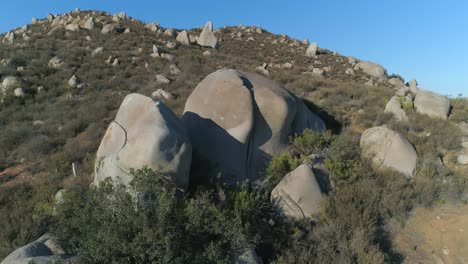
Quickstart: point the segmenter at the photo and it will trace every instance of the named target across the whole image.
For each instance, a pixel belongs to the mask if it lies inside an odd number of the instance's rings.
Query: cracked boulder
[[[363,155],[371,159],[375,166],[390,168],[399,172],[410,178],[412,176],[417,164],[417,154],[412,144],[403,136],[399,133],[382,126],[377,126],[366,130],[361,134],[360,145]]]
[[[282,86],[275,82],[259,75],[224,68],[209,75],[199,83],[187,100],[182,120],[186,127],[196,154],[203,160],[207,161],[214,170],[214,174],[224,183],[233,184],[247,180],[253,182],[261,179],[265,164],[271,156],[279,153],[287,146],[290,136],[299,133],[308,128],[318,131],[325,131],[325,125],[323,121],[306,107],[302,101]]]
[[[177,187],[182,190],[186,190],[188,186],[192,149],[184,127],[176,115],[162,102],[154,102],[151,98],[138,94],[130,94],[124,98],[115,119],[109,126],[102,140],[97,152],[94,184],[97,185],[106,178],[109,177],[115,182],[128,185],[131,180],[130,169],[140,169],[146,166],[151,169],[161,172],[173,179]]]
[[[272,191],[271,196],[272,202],[276,204],[281,213],[286,216],[298,220],[310,217],[319,211],[319,206],[323,196],[320,186],[312,169],[309,165],[303,164],[287,174]]]

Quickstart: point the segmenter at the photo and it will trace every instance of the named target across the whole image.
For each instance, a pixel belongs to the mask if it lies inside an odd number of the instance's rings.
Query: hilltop
[[[48,16],[0,36],[0,78],[2,82],[0,112],[0,231],[0,257],[5,257],[15,249],[34,241],[48,231],[62,232],[59,241],[75,239],[69,230],[91,223],[78,217],[78,206],[57,213],[57,191],[70,190],[72,202],[95,214],[107,208],[98,201],[101,194],[86,198],[91,184],[95,180],[95,167],[102,156],[95,157],[108,128],[116,123],[116,115],[125,111],[135,118],[123,119],[130,124],[147,112],[125,109],[124,99],[133,98],[141,105],[152,105],[148,97],[163,103],[157,107],[163,113],[166,105],[176,117],[161,116],[169,124],[178,123],[187,108],[200,115],[204,112],[236,112],[238,105],[250,110],[246,116],[263,112],[269,125],[282,114],[283,101],[294,101],[294,120],[303,112],[309,122],[312,116],[321,120],[329,132],[319,133],[321,125],[303,125],[313,130],[296,131],[282,124],[289,132],[282,140],[281,151],[270,153],[263,176],[269,180],[259,191],[254,187],[246,189],[228,188],[222,184],[199,183],[197,178],[209,172],[194,151],[185,189],[188,199],[199,206],[201,215],[197,215],[190,201],[173,210],[189,214],[182,219],[195,222],[191,228],[174,221],[176,228],[203,229],[200,219],[212,217],[209,210],[220,215],[201,237],[216,237],[202,254],[186,255],[201,261],[231,261],[241,248],[247,247],[267,263],[307,262],[312,258],[331,263],[340,260],[355,263],[401,262],[404,258],[392,244],[393,235],[387,223],[394,221],[404,224],[412,208],[464,204],[468,199],[468,103],[464,98],[452,99],[420,89],[415,80],[407,81],[397,74],[389,75],[383,66],[327,50],[316,43],[273,34],[261,28],[242,25],[228,26],[213,30],[211,22],[200,28],[188,29],[166,28],[156,22],[146,24],[123,13],[112,15],[106,12],[76,10],[65,14]],[[320,210],[313,209],[313,216],[285,222],[271,210],[270,197],[285,175],[303,174],[303,163],[313,167],[319,185],[323,192]],[[268,106],[269,97],[254,98],[250,105],[237,93],[228,90],[215,95],[209,87],[236,86],[240,79],[252,90],[275,89],[287,93],[275,107]],[[184,143],[203,150],[188,128],[187,136],[176,134]],[[113,241],[97,242],[91,237],[85,237],[92,245],[112,248]],[[82,245],[69,243],[65,248],[73,256]],[[217,108],[205,109],[195,103],[204,100]],[[220,130],[232,133],[230,124],[219,122]],[[246,138],[264,137],[253,128]],[[97,208],[85,207],[88,198],[98,204]],[[136,251],[149,245],[126,245]],[[90,251],[83,252],[83,259],[98,253]],[[240,220],[229,229],[229,218]],[[129,226],[139,227],[136,219],[130,219]],[[220,254],[222,247],[229,247],[228,253]],[[206,189],[212,191],[211,196],[203,193]],[[139,185],[137,191],[149,191]],[[62,227],[68,222],[77,226]],[[46,237],[37,243],[52,240]],[[76,224],[70,215],[77,217]]]

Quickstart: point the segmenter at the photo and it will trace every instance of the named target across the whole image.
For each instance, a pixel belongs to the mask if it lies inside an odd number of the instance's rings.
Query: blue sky
[[[340,53],[379,63],[387,68],[388,72],[400,74],[407,80],[414,78],[418,80],[419,86],[443,94],[459,94],[468,95],[468,0],[447,0],[443,1],[427,0],[334,0],[271,1],[240,0],[232,1],[214,0],[210,1],[132,0],[15,0],[3,2],[0,20],[0,32],[5,32],[13,28],[29,23],[32,17],[43,18],[49,12],[53,14],[67,12],[78,7],[83,10],[94,9],[108,11],[112,13],[124,11],[129,15],[146,22],[159,21],[164,27],[189,28],[201,26],[208,20],[212,20],[216,26],[244,24],[260,26],[274,33],[283,33],[296,38],[316,41],[320,46]]]

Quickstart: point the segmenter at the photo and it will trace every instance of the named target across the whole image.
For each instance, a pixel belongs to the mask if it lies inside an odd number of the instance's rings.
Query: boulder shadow
[[[322,108],[316,105],[312,102],[306,99],[302,98],[301,99],[304,104],[305,104],[308,109],[319,116],[325,123],[327,128],[331,130],[333,134],[338,134],[340,133],[342,129],[342,125],[331,115]]]

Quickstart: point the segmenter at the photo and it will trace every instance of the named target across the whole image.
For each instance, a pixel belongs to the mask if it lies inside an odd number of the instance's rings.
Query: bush
[[[260,218],[270,211],[264,206],[268,203],[266,197],[245,188],[236,191],[222,190],[214,191],[200,190],[191,197],[181,197],[177,199],[177,191],[165,176],[147,169],[133,171],[134,178],[129,189],[123,185],[115,186],[108,182],[103,182],[99,188],[83,191],[79,189],[71,190],[66,193],[64,202],[58,207],[58,220],[55,231],[71,253],[77,254],[83,263],[150,263],[154,262],[169,263],[230,263],[237,255],[259,243],[263,232],[274,233],[259,226],[264,224]]]

